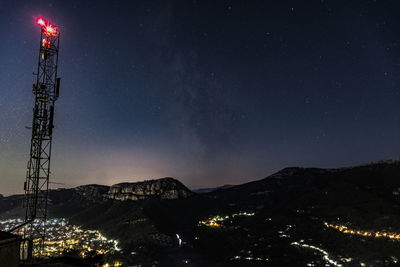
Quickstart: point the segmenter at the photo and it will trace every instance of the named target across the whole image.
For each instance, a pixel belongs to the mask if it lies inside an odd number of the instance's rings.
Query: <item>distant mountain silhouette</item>
[[[392,160],[351,167],[332,169],[289,167],[263,179],[239,185],[203,189],[194,193],[176,179],[166,178],[135,183],[123,183],[111,186],[93,185],[85,185],[70,189],[50,190],[49,215],[56,217],[67,217],[71,222],[87,228],[99,229],[111,237],[119,239],[122,247],[128,251],[136,251],[138,262],[150,264],[153,258],[167,257],[167,262],[173,261],[176,250],[170,251],[176,244],[176,233],[182,234],[194,252],[199,253],[213,266],[247,266],[248,262],[237,261],[238,265],[234,265],[231,259],[244,251],[250,251],[261,258],[269,257],[273,263],[289,266],[303,266],[310,261],[324,263],[317,254],[302,254],[290,244],[299,240],[307,240],[313,244],[322,244],[337,254],[346,255],[347,251],[352,251],[352,258],[373,260],[383,255],[400,258],[400,245],[396,243],[353,238],[351,239],[341,233],[325,229],[324,222],[341,224],[360,229],[384,229],[400,233],[400,161]],[[0,198],[0,218],[23,217],[24,211],[21,205],[24,195],[15,195]],[[200,221],[215,215],[228,216],[243,211],[255,213],[253,217],[231,219],[223,231],[198,227]],[[254,257],[242,255],[244,259]]]
[[[231,185],[227,184],[227,185],[220,186],[212,188],[201,188],[192,190],[194,193],[201,194],[209,193],[220,189],[227,189],[232,187],[235,185]]]

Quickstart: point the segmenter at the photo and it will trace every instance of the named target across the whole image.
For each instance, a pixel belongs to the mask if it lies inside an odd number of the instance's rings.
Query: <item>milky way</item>
[[[24,127],[31,124],[33,97],[31,89],[38,57],[39,29],[34,23],[34,17],[41,15],[60,26],[61,36],[59,74],[62,78],[61,95],[56,105],[52,166],[52,179],[66,187],[89,183],[109,184],[170,176],[178,178],[191,188],[243,182],[262,178],[283,167],[296,166],[334,167],[399,157],[400,107],[399,80],[400,64],[398,3],[394,1],[326,1],[71,1],[2,1],[0,8],[1,57],[0,74],[0,193],[21,193],[29,150],[30,131]]]

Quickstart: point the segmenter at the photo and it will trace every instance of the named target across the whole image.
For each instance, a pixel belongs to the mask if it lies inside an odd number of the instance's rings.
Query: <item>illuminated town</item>
[[[333,229],[345,234],[363,237],[377,238],[381,239],[400,240],[400,234],[391,232],[381,231],[370,231],[350,229],[349,227],[342,225],[331,224],[327,222],[323,222],[324,226],[327,228]],[[304,243],[304,240],[300,240],[299,242],[292,242],[291,245],[296,247],[308,249],[313,250],[321,254],[322,257],[326,264],[334,266],[343,266],[351,262],[355,261],[355,259],[350,257],[344,257],[338,256],[336,260],[325,250],[317,246]],[[385,260],[385,264],[398,264],[398,258],[394,256],[389,257],[391,258]],[[358,260],[360,266],[367,266],[367,264],[359,259]],[[309,266],[319,266],[315,263],[311,262],[306,265]]]
[[[400,233],[394,233],[382,231],[367,231],[350,229],[347,227],[342,225],[338,225],[330,224],[324,221],[324,225],[328,228],[336,229],[337,230],[345,234],[355,235],[367,237],[382,238],[386,238],[394,240],[400,240]]]
[[[286,224],[276,227],[277,235],[280,239],[289,241],[290,245],[306,252],[307,250],[313,253],[317,258],[311,260],[306,263],[306,266],[330,266],[346,266],[350,264],[362,266],[368,266],[368,260],[355,254],[351,256],[343,250],[333,250],[329,245],[324,248],[324,242],[314,240],[310,238],[296,239],[300,237],[297,232],[297,224]],[[273,257],[266,252],[257,249],[264,238],[255,236],[251,238],[255,241],[249,242],[251,246],[244,246],[232,256],[230,256],[230,261],[245,264],[250,261],[259,262],[273,262]],[[228,229],[230,226],[235,225],[234,229],[238,229],[242,224],[233,218],[254,216],[255,212],[240,212],[229,215],[218,215],[212,216],[204,220],[199,221],[198,226],[213,229]],[[333,229],[345,234],[353,235],[361,237],[366,237],[393,240],[400,240],[400,233],[389,232],[385,231],[368,231],[352,229],[343,225],[337,225],[328,223],[323,221],[324,227]],[[397,264],[398,258],[394,256],[388,256],[388,258],[381,260],[386,264]],[[265,221],[270,223],[273,218],[266,218]],[[253,233],[245,231],[249,237]],[[374,262],[379,264],[379,259]],[[290,239],[297,238],[294,240]]]
[[[213,217],[208,218],[207,220],[201,221],[199,223],[200,226],[213,227],[221,227],[223,223],[224,222],[235,217],[244,216],[253,216],[256,214],[253,212],[238,212],[240,213],[235,213],[229,216],[230,215],[223,216],[217,215]]]
[[[69,224],[67,220],[63,218],[55,218],[47,220],[46,237],[42,254],[42,256],[49,257],[55,257],[64,255],[66,253],[73,251],[78,251],[80,256],[84,258],[90,255],[104,255],[113,254],[116,252],[120,251],[117,240],[108,239],[97,230],[85,230],[78,226]],[[6,231],[21,223],[22,219],[10,219],[6,220],[0,220],[0,229]],[[107,263],[102,266],[122,266],[121,262],[116,261],[112,263]],[[39,250],[34,250],[33,255],[38,256]],[[23,229],[20,229],[18,234],[22,235]]]
[[[292,242],[291,245],[299,247],[311,249],[317,251],[323,255],[323,259],[325,260],[327,264],[330,264],[334,266],[343,266],[343,265],[332,259],[328,252],[318,247],[312,245],[306,244],[299,242]],[[308,266],[315,266],[313,263],[309,263]],[[351,260],[352,259],[348,260],[351,261]]]

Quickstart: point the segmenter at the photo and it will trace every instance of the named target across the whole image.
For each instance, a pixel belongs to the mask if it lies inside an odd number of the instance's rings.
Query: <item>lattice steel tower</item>
[[[25,197],[24,205],[26,210],[24,234],[24,240],[28,243],[23,247],[27,249],[27,256],[28,260],[32,258],[32,253],[34,248],[34,254],[39,255],[43,248],[46,229],[45,226],[47,217],[47,213],[49,182],[52,139],[54,112],[54,105],[59,95],[60,80],[57,76],[59,44],[60,40],[60,35],[57,27],[51,25],[49,21],[39,18],[36,22],[41,26],[40,45],[38,66],[36,76],[36,82],[33,86],[33,92],[35,99],[33,111],[32,132],[30,153],[30,157],[27,167],[26,182],[24,183]]]

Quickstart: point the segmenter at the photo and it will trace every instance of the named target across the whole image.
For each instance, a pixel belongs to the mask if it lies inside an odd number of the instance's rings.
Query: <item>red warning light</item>
[[[51,42],[45,38],[45,39],[42,40],[42,46],[46,48],[50,48],[51,46]]]
[[[41,26],[43,33],[48,37],[53,37],[59,35],[58,28],[52,25],[47,21],[41,17],[36,19],[36,23]]]
[[[58,28],[52,25],[47,25],[46,27],[42,27],[42,28],[44,32],[47,37],[53,37],[58,35],[59,34],[58,29]]]
[[[46,25],[45,31],[44,31],[47,37],[49,37],[56,36],[57,34],[57,28],[51,25],[47,26]]]
[[[38,18],[36,21],[37,24],[43,27],[46,25],[46,21],[42,18]]]

